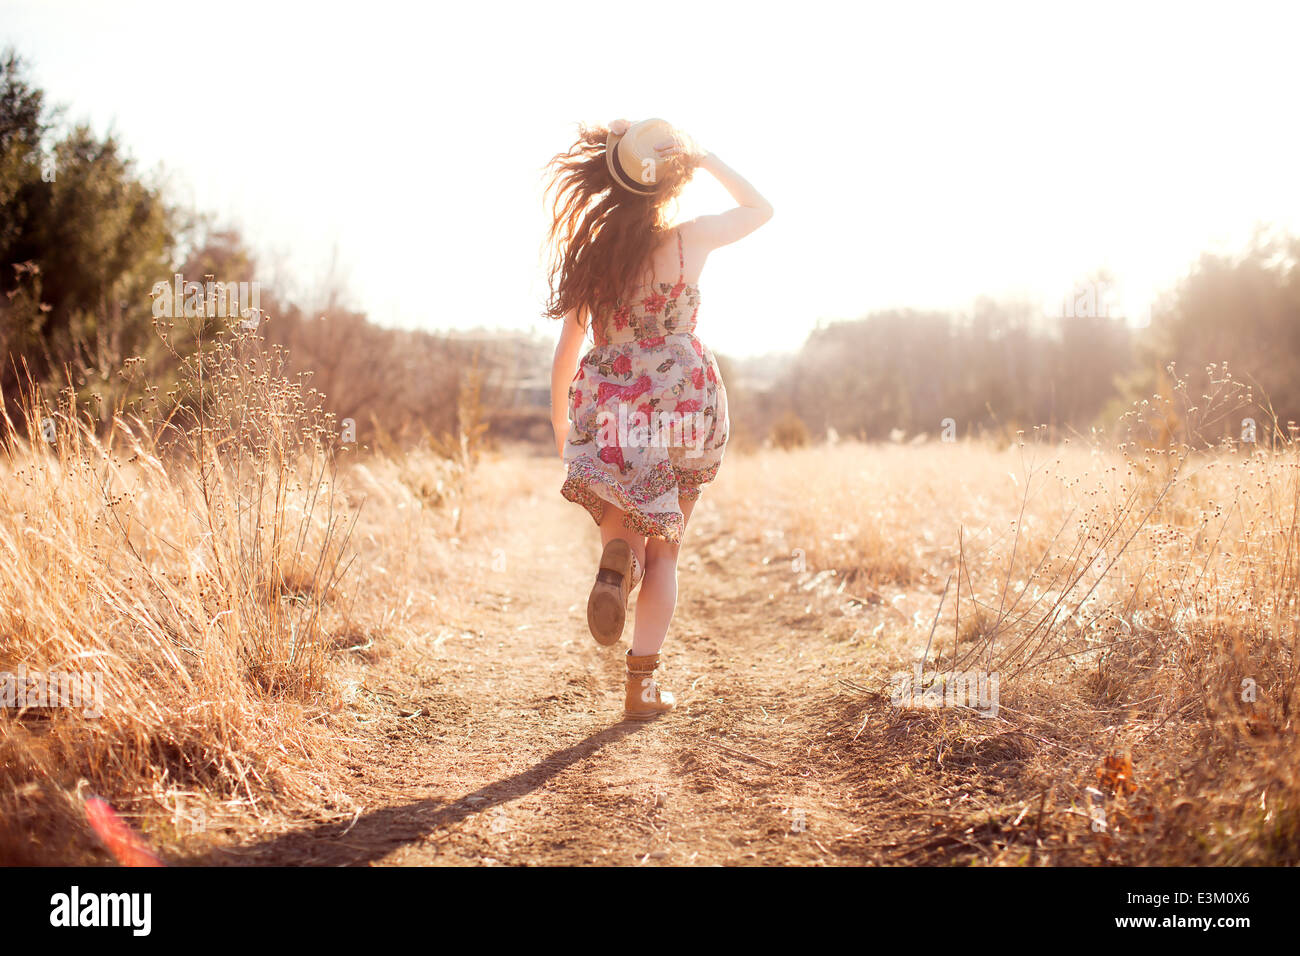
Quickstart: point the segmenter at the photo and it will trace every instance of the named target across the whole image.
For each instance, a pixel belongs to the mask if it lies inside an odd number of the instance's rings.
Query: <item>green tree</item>
[[[118,373],[129,356],[158,357],[162,350],[152,327],[152,283],[167,277],[173,249],[172,215],[156,187],[143,182],[113,135],[100,139],[84,124],[73,127],[47,149],[40,148],[49,131],[42,118],[43,96],[26,81],[22,61],[9,52],[0,65],[0,191],[7,199],[0,214],[0,343],[4,360],[0,381],[7,401],[12,402],[20,376],[16,356],[23,356],[38,379],[61,380],[65,369],[71,370],[74,385],[105,397],[104,412],[130,389]]]

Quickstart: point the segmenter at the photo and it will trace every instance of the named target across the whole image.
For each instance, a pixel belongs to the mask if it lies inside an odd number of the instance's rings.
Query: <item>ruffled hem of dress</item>
[[[718,461],[705,468],[694,471],[675,470],[679,488],[679,499],[695,500],[700,497],[703,485],[712,481],[716,478],[722,461]]]
[[[630,529],[644,535],[662,538],[674,542],[680,541],[685,521],[680,512],[646,512],[639,508],[623,488],[603,471],[580,457],[569,463],[568,474],[560,492],[563,497],[584,507],[598,525],[601,521],[606,503],[613,504],[626,513],[625,522]],[[693,497],[698,497],[700,489],[696,486]]]

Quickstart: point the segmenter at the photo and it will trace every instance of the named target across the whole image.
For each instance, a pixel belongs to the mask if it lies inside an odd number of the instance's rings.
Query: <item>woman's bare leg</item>
[[[663,643],[674,612],[677,596],[677,560],[681,543],[651,536],[645,543],[645,573],[637,602],[631,654],[637,656],[657,654]],[[683,534],[696,501],[682,501],[684,521]]]

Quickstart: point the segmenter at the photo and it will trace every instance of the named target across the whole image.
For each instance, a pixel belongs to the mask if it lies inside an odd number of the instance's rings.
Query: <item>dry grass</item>
[[[898,743],[971,781],[992,766],[1015,777],[1012,797],[998,784],[1000,806],[952,815],[959,836],[943,845],[982,846],[971,858],[1004,862],[1293,863],[1300,859],[1300,789],[1295,733],[1300,554],[1300,448],[1286,432],[1269,436],[1268,446],[1204,440],[1245,396],[1224,372],[1207,395],[1192,401],[1178,388],[1139,404],[1125,418],[1119,438],[1051,447],[1028,437],[1005,449],[978,443],[932,443],[913,447],[846,444],[737,458],[713,500],[731,513],[758,516],[771,561],[790,561],[806,590],[824,595],[875,674],[831,721],[833,738],[862,729],[867,702],[890,700],[883,676],[923,668],[922,686],[939,687],[964,673],[998,674],[1001,705],[997,720],[982,720],[967,709],[892,709],[888,748],[864,766],[878,776]],[[897,614],[919,590],[932,595],[927,613]],[[1032,751],[1008,765],[1007,749]],[[938,790],[927,813],[942,817]]]
[[[352,726],[338,714],[359,686],[348,667],[400,618],[387,577],[429,600],[449,559],[442,538],[457,519],[460,466],[429,451],[355,465],[315,392],[285,374],[284,355],[238,329],[183,357],[188,374],[178,394],[157,395],[98,434],[67,392],[52,406],[28,393],[25,434],[7,422],[0,454],[0,673],[85,674],[102,681],[102,716],[67,707],[0,707],[0,860],[14,864],[103,860],[85,825],[84,800],[91,793],[106,797],[164,850],[251,820],[265,822],[287,806],[347,807],[333,776]]]
[[[1297,577],[1300,573],[1300,449],[1285,431],[1257,445],[1205,440],[1234,403],[1236,384],[1221,374],[1212,394],[1193,403],[1176,388],[1133,409],[1117,438],[1095,435],[1071,443],[827,445],[732,455],[704,502],[698,542],[684,551],[696,593],[729,594],[722,572],[752,558],[755,587],[782,594],[758,612],[741,600],[743,625],[816,632],[819,659],[800,665],[821,684],[801,690],[799,671],[772,697],[810,741],[798,754],[859,798],[890,859],[904,863],[1292,863],[1300,859],[1300,778],[1296,777]],[[7,427],[0,456],[0,672],[94,672],[103,676],[103,716],[66,708],[0,708],[0,861],[42,863],[105,860],[86,828],[83,798],[94,792],[124,811],[164,855],[190,859],[231,836],[288,832],[305,823],[354,820],[345,759],[354,738],[374,746],[378,725],[401,719],[381,681],[406,672],[439,627],[475,620],[466,599],[491,541],[550,548],[517,522],[521,497],[539,494],[539,469],[519,455],[471,471],[481,433],[473,380],[460,393],[462,434],[357,459],[306,384],[290,378],[279,352],[239,334],[208,343],[179,395],[160,396],[98,433],[66,396],[52,409],[28,395],[30,431]],[[930,687],[972,671],[999,675],[999,712],[990,720],[958,707],[916,711],[890,703],[890,678],[919,665]],[[843,860],[867,852],[846,838]]]

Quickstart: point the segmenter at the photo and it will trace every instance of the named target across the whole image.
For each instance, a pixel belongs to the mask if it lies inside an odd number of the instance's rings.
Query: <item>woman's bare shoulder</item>
[[[683,245],[689,248],[697,248],[707,250],[706,238],[707,224],[703,221],[709,217],[698,217],[680,222],[674,227],[681,238]]]

